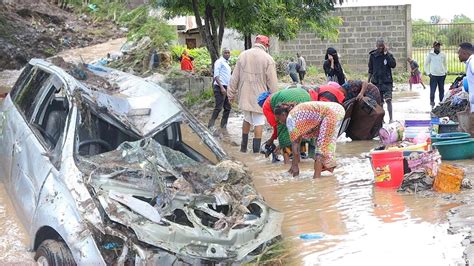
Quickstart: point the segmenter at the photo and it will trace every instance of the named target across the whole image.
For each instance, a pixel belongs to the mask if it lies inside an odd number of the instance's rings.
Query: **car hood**
[[[100,204],[110,220],[132,229],[139,241],[173,252],[179,256],[215,260],[226,260],[239,261],[263,244],[282,234],[280,231],[283,215],[266,205],[251,183],[251,178],[241,165],[227,160],[215,165],[196,162],[180,152],[161,145],[153,139],[146,138],[135,142],[124,142],[116,150],[93,156],[79,158],[79,168],[89,177],[86,181],[93,189]]]

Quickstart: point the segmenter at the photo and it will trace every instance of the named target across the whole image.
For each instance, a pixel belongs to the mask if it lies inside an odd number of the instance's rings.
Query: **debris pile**
[[[465,110],[469,103],[469,94],[461,89],[454,89],[458,92],[454,92],[447,98],[432,110],[433,114],[438,117],[449,117],[449,119],[453,121],[458,122],[457,113]]]
[[[88,157],[80,157],[81,168],[90,179],[86,181],[96,188],[100,188],[105,191],[116,190],[122,188],[119,192],[139,196],[149,199],[148,203],[158,210],[161,217],[172,215],[176,207],[171,202],[174,197],[188,197],[193,204],[205,203],[218,208],[225,206],[229,211],[224,215],[217,215],[216,220],[213,224],[215,229],[231,228],[245,221],[244,215],[251,213],[249,207],[254,200],[262,200],[251,184],[251,178],[241,165],[231,161],[223,161],[216,165],[211,165],[197,162],[180,152],[161,145],[153,139],[145,139],[135,142],[124,142],[115,150],[105,153]]]
[[[108,63],[109,66],[135,75],[146,76],[151,73],[154,67],[160,67],[165,69],[169,68],[172,62],[172,58],[170,53],[166,51],[164,52],[160,52],[156,50],[157,48],[152,46],[152,40],[147,36],[139,40],[138,42],[125,44],[119,56],[114,60]],[[158,56],[155,60],[154,56]]]
[[[438,151],[433,151],[421,153],[411,153],[406,159],[408,167],[401,186],[397,191],[402,192],[415,193],[433,189],[438,192],[458,192],[461,188],[466,189],[471,189],[472,187],[470,180],[464,177],[464,171],[457,167],[445,164],[441,164],[441,157]]]
[[[112,92],[119,89],[118,85],[110,83],[107,79],[99,76],[92,72],[89,68],[94,66],[82,63],[76,64],[67,62],[61,57],[54,57],[48,60],[55,65],[61,68],[76,79],[82,82],[88,86],[91,90],[106,91]]]

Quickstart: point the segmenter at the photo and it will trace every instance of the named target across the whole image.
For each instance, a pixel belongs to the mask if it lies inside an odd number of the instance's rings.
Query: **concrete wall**
[[[301,32],[296,39],[286,42],[279,42],[278,47],[278,53],[296,54],[298,50],[306,59],[309,65],[313,65],[322,70],[325,52],[328,47],[334,47],[342,57],[341,60],[343,67],[347,70],[366,72],[368,63],[368,53],[375,48],[376,39],[380,37],[384,38],[388,44],[397,61],[396,72],[405,71],[407,66],[406,61],[407,56],[411,54],[411,5],[400,5],[398,6],[345,7],[343,8],[338,8],[334,11],[334,15],[339,16],[344,20],[343,24],[339,29],[340,32],[338,40],[334,42],[317,38],[314,33],[305,32]]]
[[[224,35],[222,44],[222,48],[227,48],[233,50],[244,50],[244,44],[242,36],[235,30],[226,28],[224,32]],[[186,44],[186,38],[192,38],[196,39],[197,47],[205,47],[205,43],[203,41],[199,32],[193,32],[192,34],[181,32],[179,33],[178,34],[178,42],[181,46]]]

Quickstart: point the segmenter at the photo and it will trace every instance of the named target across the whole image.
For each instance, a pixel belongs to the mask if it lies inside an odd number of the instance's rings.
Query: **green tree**
[[[335,39],[338,35],[338,27],[342,22],[341,18],[328,15],[334,8],[334,1],[261,1],[251,5],[247,5],[242,9],[238,10],[236,14],[229,19],[229,25],[243,34],[245,42],[245,49],[251,48],[251,35],[260,33],[263,34],[276,36],[281,40],[287,40],[295,38],[298,32],[304,29],[312,31],[316,33],[322,38],[330,38]]]
[[[283,40],[294,38],[299,31],[303,29],[311,30],[323,38],[338,36],[337,26],[342,22],[340,18],[330,17],[329,12],[334,9],[335,2],[342,3],[343,0],[268,0],[264,1],[258,0],[157,0],[158,4],[165,8],[167,16],[171,17],[181,15],[194,15],[201,35],[211,56],[212,64],[219,56],[225,26],[235,29],[244,35],[247,49],[250,45],[249,37],[253,34],[259,33],[277,36]]]
[[[456,24],[467,23],[473,23],[474,21],[470,18],[463,14],[459,14],[461,15],[454,15],[453,20],[452,18],[451,22]]]

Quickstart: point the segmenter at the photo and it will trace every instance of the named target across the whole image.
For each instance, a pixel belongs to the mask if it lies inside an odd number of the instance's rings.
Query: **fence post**
[[[411,6],[412,5],[408,4],[404,6],[406,11],[405,14],[405,19],[406,23],[405,27],[406,37],[406,55],[404,59],[405,65],[407,71],[410,71],[410,67],[408,63],[407,62],[407,57],[412,57],[412,27],[411,10]]]

